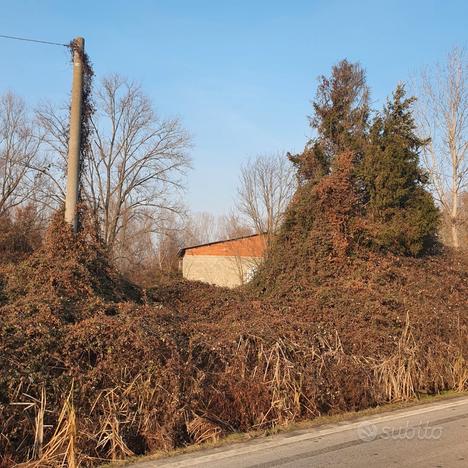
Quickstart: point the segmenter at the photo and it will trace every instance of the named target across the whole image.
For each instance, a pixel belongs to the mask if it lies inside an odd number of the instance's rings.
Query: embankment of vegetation
[[[122,281],[105,259],[105,254],[85,228],[76,242],[60,220],[54,221],[42,246],[15,268],[3,268],[3,303],[0,310],[0,451],[4,465],[28,461],[38,465],[82,462],[89,465],[216,438],[231,432],[263,428],[321,415],[365,408],[388,402],[417,398],[419,394],[468,389],[468,322],[467,318],[468,280],[466,260],[447,252],[420,259],[371,253],[327,261],[329,269],[310,276],[306,290],[303,276],[289,276],[282,288],[233,291],[182,281],[163,284],[144,293]]]

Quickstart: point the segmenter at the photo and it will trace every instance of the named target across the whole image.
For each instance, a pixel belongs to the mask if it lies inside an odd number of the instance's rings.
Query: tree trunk
[[[457,220],[452,218],[451,223],[451,227],[452,243],[454,248],[457,249],[460,247],[459,242],[458,228],[457,224]]]

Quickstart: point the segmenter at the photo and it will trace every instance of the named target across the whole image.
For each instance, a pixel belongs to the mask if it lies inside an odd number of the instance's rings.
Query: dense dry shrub
[[[184,281],[164,285],[148,293],[149,304],[139,306],[131,302],[105,303],[73,322],[63,321],[58,313],[41,308],[25,313],[16,301],[0,309],[0,364],[3,370],[0,380],[2,431],[1,450],[19,461],[32,458],[37,422],[41,417],[45,426],[43,437],[43,464],[54,464],[65,455],[65,442],[73,439],[75,459],[93,465],[103,461],[215,438],[229,432],[263,428],[324,414],[361,409],[384,402],[412,398],[421,393],[467,388],[466,360],[468,356],[466,303],[468,282],[465,263],[454,257],[449,269],[444,258],[428,260],[375,256],[341,269],[341,273],[318,286],[311,285],[307,294],[259,299],[244,291],[237,292]],[[55,444],[51,443],[58,427],[66,428]],[[41,412],[41,390],[46,394],[45,411]],[[450,290],[442,278],[455,286]]]
[[[0,216],[0,265],[4,265],[10,263],[16,263],[30,255],[40,244],[43,231],[43,224],[33,204],[18,208],[11,213]]]
[[[336,268],[340,269],[362,235],[362,222],[358,217],[360,207],[358,203],[359,196],[355,188],[353,163],[355,155],[349,151],[336,157],[332,164],[332,172],[316,181],[308,181],[299,188],[286,214],[284,223],[267,255],[266,260],[259,270],[252,284],[263,292],[279,292],[288,282],[297,293],[302,288],[310,289],[313,283],[318,284],[325,278],[336,273]]]
[[[33,205],[27,205],[23,207],[19,207],[9,213],[5,213],[0,216],[0,303],[6,299],[4,290],[8,271],[14,269],[14,265],[26,258],[40,245],[43,233],[43,225],[42,221]]]
[[[25,260],[17,264],[7,279],[4,292],[10,300],[27,306],[41,304],[62,314],[61,319],[72,320],[80,318],[84,314],[91,314],[96,300],[119,301],[127,299],[138,299],[138,289],[124,282],[111,267],[106,253],[84,211],[81,215],[83,227],[78,234],[74,235],[68,224],[63,221],[63,213],[59,212],[55,216],[50,225],[39,248]],[[75,308],[78,303],[82,309]],[[81,315],[74,317],[75,312]]]

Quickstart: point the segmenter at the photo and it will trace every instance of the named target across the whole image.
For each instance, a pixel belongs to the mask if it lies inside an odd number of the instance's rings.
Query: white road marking
[[[428,413],[456,407],[468,404],[468,398],[458,401],[433,405],[403,412],[398,412],[383,416],[376,416],[362,419],[357,422],[344,424],[344,425],[326,429],[311,429],[311,432],[282,439],[276,439],[267,441],[244,447],[237,447],[217,453],[198,457],[171,463],[170,466],[181,468],[194,466],[235,456],[244,455],[271,448],[275,448],[334,434],[359,428],[363,423],[363,421],[375,424]],[[152,462],[156,465],[159,461]]]

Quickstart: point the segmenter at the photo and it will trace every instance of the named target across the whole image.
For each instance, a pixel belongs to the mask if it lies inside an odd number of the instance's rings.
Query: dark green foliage
[[[427,142],[419,138],[415,132],[416,127],[411,112],[412,98],[405,98],[404,86],[398,86],[392,98],[380,113],[370,122],[369,93],[363,69],[359,65],[343,60],[333,67],[331,77],[320,77],[316,99],[313,103],[314,113],[309,122],[318,135],[307,143],[304,153],[289,157],[297,168],[299,181],[310,190],[323,178],[331,176],[334,170],[334,162],[346,153],[352,155],[352,166],[348,175],[353,181],[347,192],[354,205],[350,212],[355,221],[346,224],[356,227],[353,232],[347,231],[352,243],[400,254],[416,256],[426,253],[435,245],[438,222],[438,211],[429,192],[425,188],[428,179],[419,165],[419,152]],[[318,225],[324,226],[324,215],[316,212],[318,207],[309,207],[309,217],[318,218]],[[302,204],[297,198],[304,195],[302,190],[292,205],[291,210]],[[340,185],[334,174],[332,183]],[[328,237],[334,236],[334,229],[330,229]],[[348,253],[351,246],[348,242]]]
[[[331,77],[320,76],[315,100],[313,104],[314,113],[310,120],[310,125],[317,133],[317,137],[309,141],[304,152],[300,155],[290,156],[291,161],[295,164],[298,170],[298,175],[301,180],[308,180],[319,177],[329,173],[333,159],[342,152],[349,151],[361,154],[366,137],[368,125],[369,107],[369,91],[366,83],[365,72],[359,64],[352,64],[346,60],[342,60],[332,68]]]
[[[394,92],[392,100],[388,102],[382,113],[376,116],[370,130],[369,141],[358,173],[363,182],[364,198],[370,239],[373,245],[399,254],[420,255],[434,244],[438,221],[438,211],[429,192],[424,189],[428,179],[419,165],[419,154],[422,147],[428,142],[419,138],[415,133],[416,126],[410,109],[415,98],[405,98],[404,86],[399,85]]]

